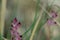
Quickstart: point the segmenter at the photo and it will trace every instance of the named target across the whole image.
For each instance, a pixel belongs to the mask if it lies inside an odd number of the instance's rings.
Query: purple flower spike
[[[57,16],[57,12],[53,11],[51,13],[52,18],[56,18]]]
[[[15,17],[14,20],[12,22],[11,27],[12,25],[11,30],[11,35],[14,36],[14,39],[11,40],[21,40],[19,33],[17,31],[21,24],[22,23],[18,22],[18,21]]]

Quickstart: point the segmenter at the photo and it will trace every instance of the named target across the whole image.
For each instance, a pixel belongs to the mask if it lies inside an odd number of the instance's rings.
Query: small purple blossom
[[[19,22],[18,21],[15,17],[14,20],[12,22],[11,26],[14,27],[18,27],[22,24]]]
[[[52,10],[50,16],[51,14],[51,18],[49,18],[47,19],[47,23],[50,25],[56,24],[56,22],[52,20],[54,19],[52,18],[56,18],[58,15],[56,14],[58,13]]]
[[[51,14],[52,18],[56,18],[58,16],[57,13],[58,12],[52,11]]]
[[[47,22],[49,25],[52,25],[57,23],[52,20],[53,19],[48,19]]]

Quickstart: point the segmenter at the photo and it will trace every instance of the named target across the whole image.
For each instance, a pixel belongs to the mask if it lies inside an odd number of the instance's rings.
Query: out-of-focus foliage
[[[1,2],[3,0],[0,0],[0,4]]]

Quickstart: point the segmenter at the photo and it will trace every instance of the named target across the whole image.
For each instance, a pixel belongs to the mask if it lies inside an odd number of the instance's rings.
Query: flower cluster
[[[10,32],[11,31],[12,40],[22,40],[22,35],[19,35],[19,33],[17,31],[21,24],[22,23],[18,22],[18,21],[15,17],[14,20],[12,21],[11,28]]]
[[[51,10],[51,14],[50,14],[52,18],[48,18],[47,21],[47,23],[51,25],[56,24],[56,22],[52,20],[58,16],[57,13],[58,12],[52,11]]]

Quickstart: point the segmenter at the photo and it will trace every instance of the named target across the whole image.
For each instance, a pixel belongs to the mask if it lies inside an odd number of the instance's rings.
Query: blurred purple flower
[[[56,14],[58,13],[52,10],[50,16],[51,14],[52,18],[50,18],[47,19],[47,23],[50,25],[56,24],[55,20],[54,22],[53,19],[54,17],[55,19],[58,15]]]
[[[52,25],[57,23],[52,20],[53,19],[48,19],[47,22],[49,25]]]
[[[12,22],[11,27],[12,25],[11,30],[11,35],[16,37],[13,37],[15,38],[11,40],[21,40],[21,38],[18,32],[17,31],[21,24],[22,23],[18,22],[18,21],[15,17],[14,20]]]
[[[57,13],[58,12],[52,11],[51,14],[52,18],[56,18],[58,16]]]
[[[13,28],[13,29],[17,29],[16,30],[20,27],[21,23],[19,22],[18,21],[15,17],[11,25]]]

